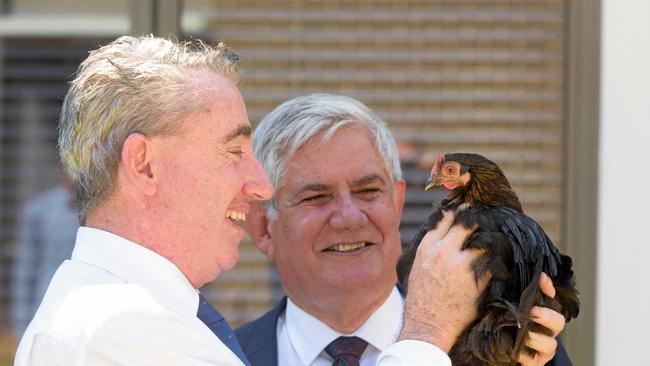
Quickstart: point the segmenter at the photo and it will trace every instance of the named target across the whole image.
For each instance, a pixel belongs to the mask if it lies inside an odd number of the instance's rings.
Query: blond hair
[[[124,36],[105,46],[91,52],[79,67],[64,100],[59,125],[59,153],[64,168],[73,183],[80,218],[83,224],[88,213],[114,192],[116,179],[115,174],[120,158],[123,143],[130,134],[137,132],[149,137],[170,134],[178,131],[185,116],[203,108],[205,101],[191,71],[208,70],[238,83],[240,75],[238,69],[239,56],[220,42],[215,48],[200,41],[177,42],[151,36],[134,37]]]

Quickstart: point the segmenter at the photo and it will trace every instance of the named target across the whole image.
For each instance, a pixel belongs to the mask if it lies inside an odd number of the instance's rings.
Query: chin
[[[364,268],[357,267],[353,268],[348,268],[348,270],[338,270],[331,274],[330,279],[331,279],[330,283],[334,284],[338,287],[342,286],[345,287],[349,286],[360,287],[360,286],[367,287],[373,287],[377,285],[379,281],[386,277],[383,272],[378,270],[380,268]]]
[[[221,258],[219,259],[220,267],[222,271],[228,271],[234,268],[237,263],[238,263],[239,259],[239,252],[237,249],[235,252],[230,255],[227,259],[225,258]]]

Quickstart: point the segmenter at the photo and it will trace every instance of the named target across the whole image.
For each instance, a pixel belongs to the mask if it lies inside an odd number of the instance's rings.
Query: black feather
[[[523,346],[529,330],[550,332],[530,320],[528,314],[534,305],[546,306],[563,314],[567,321],[578,316],[580,306],[576,291],[571,258],[560,253],[539,224],[523,213],[520,202],[500,168],[488,159],[476,154],[455,153],[438,159],[442,163],[451,161],[461,164],[461,172],[469,172],[470,178],[467,183],[452,190],[447,198],[429,216],[404,251],[397,268],[398,277],[408,291],[408,277],[419,244],[428,231],[436,228],[446,210],[457,210],[463,203],[469,207],[456,213],[455,221],[467,228],[478,226],[462,248],[482,248],[486,253],[472,265],[478,279],[488,269],[492,274],[492,279],[479,300],[478,317],[463,333],[450,353],[453,365],[515,365],[520,353],[533,351]],[[552,278],[556,293],[555,299],[547,298],[539,288],[539,280],[542,270]]]

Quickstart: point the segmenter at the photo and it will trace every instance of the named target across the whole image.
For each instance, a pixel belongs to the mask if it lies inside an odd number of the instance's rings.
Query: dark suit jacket
[[[260,318],[244,325],[234,331],[247,358],[252,366],[278,366],[277,339],[277,325],[278,319],[286,308],[287,300],[285,295],[275,308],[265,314]]]
[[[279,316],[284,312],[288,299],[284,296],[277,306],[258,319],[246,324],[235,330],[235,333],[242,348],[251,365],[254,366],[278,366],[277,339],[277,324]],[[572,365],[565,350],[558,339],[558,350],[554,358],[548,365],[557,366],[570,366]]]

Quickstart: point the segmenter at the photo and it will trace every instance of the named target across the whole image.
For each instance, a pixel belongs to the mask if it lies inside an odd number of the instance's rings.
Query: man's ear
[[[121,174],[137,191],[144,195],[152,196],[156,193],[158,186],[157,176],[152,168],[152,163],[154,154],[151,140],[147,137],[138,133],[133,133],[127,137],[122,147],[120,166]]]
[[[393,195],[394,204],[398,212],[399,217],[401,218],[405,201],[406,183],[403,179],[400,179],[395,182],[394,187],[394,191]]]
[[[265,204],[259,201],[251,202],[251,210],[247,215],[244,227],[253,242],[261,252],[265,254],[270,261],[273,262],[274,251],[271,233],[269,228],[270,224],[267,214],[267,210]]]

